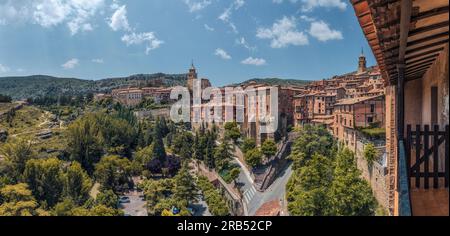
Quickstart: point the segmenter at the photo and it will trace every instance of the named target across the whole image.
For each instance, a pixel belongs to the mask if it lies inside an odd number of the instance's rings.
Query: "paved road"
[[[292,174],[292,170],[291,166],[289,166],[282,171],[274,182],[266,191],[262,192],[257,191],[253,185],[251,180],[249,180],[246,174],[241,172],[238,181],[242,186],[241,190],[243,194],[243,200],[247,207],[247,211],[249,216],[254,215],[259,208],[265,203],[275,200],[285,200],[286,185],[288,181]]]
[[[198,200],[197,203],[193,204],[190,205],[190,207],[194,209],[194,216],[212,216],[212,215],[209,210],[206,202],[202,199]]]
[[[285,169],[283,171],[269,188],[265,192],[257,194],[255,196],[248,207],[249,215],[254,215],[259,208],[265,203],[275,200],[284,201],[285,197],[286,189],[286,185],[290,178],[292,174],[292,170],[291,165]]]
[[[134,216],[146,216],[148,215],[146,205],[146,201],[142,198],[140,197],[142,193],[141,193],[135,191],[127,193],[123,196],[125,196],[129,197],[130,201],[129,203],[122,203],[118,206],[124,211],[125,215]]]
[[[249,171],[244,164],[240,162],[239,158],[235,157],[233,161],[239,165],[241,169],[241,172],[237,181],[241,186],[240,190],[242,194],[244,203],[246,207],[245,211],[246,215],[251,216],[255,215],[256,211],[265,203],[275,200],[284,201],[285,197],[286,189],[286,185],[288,181],[292,174],[292,170],[291,166],[287,166],[277,177],[273,184],[264,192],[260,192],[256,190],[253,184],[254,182]],[[234,155],[242,155],[242,152],[240,152],[239,148],[236,148]]]

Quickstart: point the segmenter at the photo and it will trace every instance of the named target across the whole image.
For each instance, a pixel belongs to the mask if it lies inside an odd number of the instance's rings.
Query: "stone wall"
[[[449,63],[448,61],[449,45],[448,42],[444,49],[434,63],[423,77],[421,85],[422,91],[422,120],[423,124],[430,124],[431,120],[431,107],[430,109],[431,101],[431,87],[438,87],[438,124],[441,126],[449,124],[449,88],[448,90],[449,82]]]
[[[396,207],[396,181],[397,151],[396,121],[395,107],[396,107],[395,99],[396,95],[395,88],[394,86],[388,86],[385,88],[386,100],[386,142],[387,164],[387,180],[388,202],[388,207],[390,215],[395,215]]]
[[[364,148],[368,141],[358,139],[356,146],[356,159],[358,168],[362,173],[363,178],[368,181],[371,186],[374,195],[381,207],[388,211],[389,207],[388,175],[387,156],[386,152],[386,148],[384,142],[375,144],[376,148],[378,152],[378,156],[377,160],[371,165],[365,160],[364,155]]]

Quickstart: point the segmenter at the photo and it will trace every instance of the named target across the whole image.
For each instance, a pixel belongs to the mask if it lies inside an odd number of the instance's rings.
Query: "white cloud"
[[[307,45],[309,44],[308,36],[303,32],[299,32],[296,28],[296,21],[294,17],[287,18],[285,15],[282,19],[276,21],[271,28],[258,28],[256,37],[263,39],[271,39],[271,48],[283,48],[292,45],[296,46]]]
[[[341,10],[345,10],[347,6],[347,4],[341,0],[301,0],[303,4],[302,8],[302,11],[310,11],[317,7],[332,8],[338,8]]]
[[[322,21],[318,21],[316,22],[312,22],[310,28],[309,33],[312,37],[316,38],[320,41],[325,42],[331,40],[342,40],[343,38],[343,34],[339,31],[330,29],[329,25],[326,23]]]
[[[220,48],[217,48],[215,51],[215,55],[225,60],[230,60],[232,57],[224,50]]]
[[[36,0],[32,1],[28,0],[7,0],[6,4],[0,4],[0,21],[4,24],[22,23],[25,22],[36,24],[46,28],[50,28],[65,23],[69,29],[72,35],[76,34],[81,31],[90,31],[94,28],[90,21],[104,5],[105,0]]]
[[[145,53],[148,55],[151,51],[160,47],[164,42],[156,37],[155,32],[148,32],[136,33],[135,29],[131,28],[128,21],[126,5],[119,6],[118,1],[114,1],[110,8],[115,10],[108,23],[113,31],[126,31],[127,33],[120,38],[127,46],[136,45],[140,45],[145,44],[146,48]]]
[[[231,8],[226,8],[224,11],[218,18],[219,19],[225,22],[228,22],[230,20],[231,12]]]
[[[158,48],[165,42],[161,40],[160,40],[156,37],[154,32],[134,33],[127,34],[123,36],[121,40],[126,43],[127,46],[136,45],[140,45],[146,43],[146,54],[149,54],[151,50],[153,50]]]
[[[302,15],[301,14],[300,19],[305,21],[308,22],[316,21],[315,18],[307,16],[308,15]]]
[[[184,2],[188,7],[190,12],[196,12],[202,10],[207,7],[212,3],[211,0],[183,0]]]
[[[63,22],[68,16],[71,12],[70,5],[66,4],[60,0],[51,0],[47,1],[41,1],[34,6],[33,18],[36,23],[44,27],[51,27],[59,24]]]
[[[204,28],[208,31],[212,31],[210,32],[215,31],[215,29],[207,24],[204,24]]]
[[[234,0],[229,7],[225,9],[221,15],[217,18],[227,24],[231,28],[234,33],[238,34],[237,26],[235,25],[231,19],[231,18],[233,11],[237,11],[238,10],[242,7],[244,6],[245,2],[244,0]]]
[[[8,67],[1,64],[0,65],[0,73],[6,73],[10,71],[10,69]]]
[[[234,3],[234,7],[236,10],[244,6],[245,5],[245,1],[243,0],[235,0]]]
[[[101,58],[98,58],[90,60],[94,63],[101,64],[105,63],[103,62],[105,61]]]
[[[249,57],[248,58],[240,62],[243,64],[248,65],[261,66],[266,65],[266,60],[261,58],[257,58]]]
[[[116,10],[111,17],[109,22],[109,26],[115,31],[121,30],[130,31],[131,29],[128,22],[126,6],[124,5],[116,9]]]
[[[118,0],[113,0],[113,1],[110,6],[110,9],[113,10],[117,10],[120,6]]]
[[[256,49],[256,47],[254,46],[250,46],[250,45],[244,37],[240,37],[239,39],[236,39],[236,44],[237,44],[251,51],[257,50]]]
[[[21,23],[25,21],[29,21],[31,18],[30,19],[30,14],[31,10],[29,4],[25,4],[24,0],[19,0],[11,1],[11,0],[1,4],[0,2],[0,25],[6,25],[10,23]]]
[[[73,35],[80,31],[92,31],[94,27],[93,27],[91,23],[89,22],[91,18],[95,16],[98,11],[103,8],[104,4],[104,0],[71,0],[72,14],[74,15],[67,24],[70,30],[72,35]]]
[[[301,1],[302,4],[301,9],[303,12],[307,12],[319,7],[328,8],[338,8],[341,10],[345,10],[347,6],[347,2],[346,4],[343,0],[272,0],[273,3],[280,4],[284,2],[289,2],[294,4],[300,1]]]
[[[67,69],[72,69],[79,65],[79,60],[75,58],[74,58],[72,59],[71,59],[65,63],[61,65],[64,69],[69,70]]]
[[[273,0],[274,3],[280,4],[284,2],[283,0]],[[298,2],[298,0],[286,0],[292,3],[294,3]]]

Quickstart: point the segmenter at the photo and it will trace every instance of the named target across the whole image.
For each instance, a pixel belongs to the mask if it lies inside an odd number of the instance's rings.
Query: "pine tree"
[[[185,202],[186,206],[191,202],[196,201],[197,197],[198,190],[195,184],[195,180],[189,172],[189,168],[187,164],[188,163],[185,163],[177,175],[174,179],[175,186],[174,189],[174,196],[175,200]]]
[[[360,171],[357,169],[353,153],[346,148],[338,153],[336,160],[335,175],[333,182],[330,189],[330,207],[332,215],[351,216],[367,216],[374,215],[376,208],[376,201],[373,196],[371,189],[368,183],[360,177]]]
[[[67,169],[64,175],[64,195],[73,200],[76,204],[81,204],[86,201],[89,197],[89,191],[92,186],[92,182],[86,172],[82,169],[81,165],[77,162],[73,162]]]
[[[153,143],[153,158],[157,159],[162,163],[164,163],[166,159],[166,153],[164,144],[163,139],[163,131],[160,123],[157,123],[154,130]]]

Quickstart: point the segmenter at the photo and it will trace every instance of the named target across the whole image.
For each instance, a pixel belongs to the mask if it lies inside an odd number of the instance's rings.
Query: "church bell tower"
[[[359,57],[358,70],[358,74],[360,74],[366,72],[367,70],[366,64],[367,64],[363,49],[362,48],[361,53]]]

